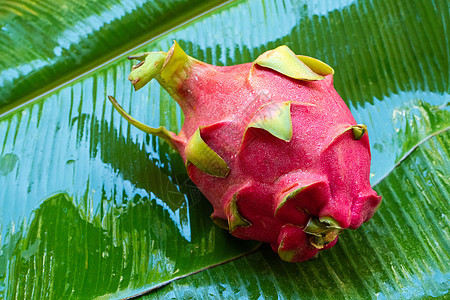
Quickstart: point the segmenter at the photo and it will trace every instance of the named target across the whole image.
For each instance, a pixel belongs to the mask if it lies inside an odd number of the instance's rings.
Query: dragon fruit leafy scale
[[[366,126],[357,124],[348,108],[333,87],[333,69],[317,59],[294,54],[286,45],[261,54],[254,62],[232,66],[214,66],[189,57],[175,41],[169,52],[149,52],[128,57],[141,61],[132,68],[129,78],[137,91],[154,78],[179,104],[185,116],[185,121],[178,135],[163,128],[151,128],[135,120],[122,109],[113,97],[108,96],[115,108],[132,124],[148,133],[161,137],[182,156],[189,176],[215,208],[211,217],[216,224],[229,230],[232,235],[244,239],[251,239],[269,243],[283,260],[294,262],[303,261],[317,256],[318,252],[335,244],[341,231],[347,228],[354,229],[371,218],[382,200],[372,189],[369,182],[370,162],[370,149]]]

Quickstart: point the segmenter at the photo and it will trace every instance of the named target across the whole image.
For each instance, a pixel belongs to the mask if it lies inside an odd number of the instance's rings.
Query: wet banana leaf
[[[411,299],[448,296],[450,273],[449,241],[450,147],[449,7],[446,0],[416,0],[405,2],[390,0],[338,0],[334,1],[254,0],[223,1],[149,0],[64,1],[60,0],[0,1],[0,298],[13,299],[122,298],[141,295],[145,298],[206,298]],[[358,122],[367,124],[372,151],[371,182],[384,199],[381,207],[372,219],[357,230],[344,232],[336,246],[315,260],[296,264],[283,263],[267,245],[235,239],[210,221],[211,206],[187,177],[183,162],[167,144],[132,127],[116,113],[106,97],[112,94],[134,118],[153,127],[161,125],[176,133],[181,127],[184,117],[174,101],[155,81],[135,93],[127,78],[133,64],[125,59],[127,55],[147,51],[165,51],[169,48],[175,39],[190,56],[217,65],[230,65],[253,61],[263,52],[285,44],[298,54],[315,57],[333,66],[335,87],[349,106]]]

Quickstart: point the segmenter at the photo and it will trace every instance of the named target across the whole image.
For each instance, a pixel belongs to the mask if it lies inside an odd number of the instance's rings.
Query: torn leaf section
[[[291,102],[281,102],[279,103],[272,103],[262,106],[255,114],[252,118],[248,126],[249,127],[264,129],[270,133],[274,136],[285,141],[291,141],[293,133],[291,115],[290,110]]]
[[[238,227],[247,227],[251,225],[251,223],[241,216],[238,210],[237,199],[237,194],[235,194],[225,208],[225,213],[228,217],[228,221],[229,231],[232,232]]]
[[[287,46],[283,45],[276,48],[276,49],[268,51],[259,56],[255,61],[254,64],[257,64],[263,67],[269,68],[289,77],[300,80],[312,81],[317,80],[321,80],[325,78],[321,75],[320,75],[315,72],[306,64],[300,59]]]
[[[301,55],[297,55],[297,59],[298,58],[304,63],[314,72],[320,75],[324,76],[332,74],[334,74],[334,69],[325,63],[315,58],[307,56]]]
[[[121,107],[113,96],[107,96],[115,109],[132,125],[143,131],[152,135],[157,136],[164,139],[173,149],[179,152],[179,150],[176,145],[178,138],[176,134],[168,130],[164,127],[154,128],[148,126],[138,121],[132,117]]]
[[[185,149],[186,161],[186,166],[190,163],[194,164],[201,171],[213,176],[223,178],[227,176],[230,170],[226,162],[213,150],[205,143],[201,137],[200,128],[198,128],[188,142]]]

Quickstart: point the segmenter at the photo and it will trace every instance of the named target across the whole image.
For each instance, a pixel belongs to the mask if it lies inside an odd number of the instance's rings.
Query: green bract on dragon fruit
[[[306,56],[296,55],[285,45],[262,54],[254,62],[233,66],[214,66],[189,57],[175,41],[169,52],[151,52],[129,57],[141,61],[132,68],[129,78],[137,91],[154,77],[180,105],[186,118],[178,135],[162,127],[152,128],[136,121],[121,108],[113,97],[109,97],[114,106],[127,121],[146,132],[162,138],[183,157],[189,176],[215,208],[211,217],[216,224],[227,229],[236,237],[269,243],[283,260],[293,262],[304,261],[317,255],[319,251],[332,247],[337,241],[339,233],[346,228],[355,229],[371,218],[382,200],[371,187],[369,177],[371,154],[366,126],[357,124],[348,108],[333,87],[333,69],[319,60]]]

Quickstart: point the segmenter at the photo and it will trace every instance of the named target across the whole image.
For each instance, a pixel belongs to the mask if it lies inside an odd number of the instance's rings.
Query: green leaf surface
[[[0,66],[0,113],[12,107],[12,103],[22,103],[46,93],[59,85],[72,80],[84,73],[101,66],[107,61],[179,25],[203,14],[210,9],[226,1],[224,0],[210,0],[206,1],[196,0],[126,0],[81,1],[73,0],[2,0],[0,4],[0,49],[1,53]]]
[[[256,0],[220,1],[155,0],[101,1],[20,0],[0,2],[0,159],[0,298],[12,299],[121,298],[144,293],[150,298],[314,298],[364,298],[397,299],[448,296],[449,284],[449,134],[450,121],[449,10],[446,0],[416,0],[405,2],[390,0],[342,0],[330,1]],[[135,93],[127,78],[133,64],[125,59],[128,54],[150,51],[166,51],[176,39],[189,56],[217,65],[230,65],[253,61],[263,52],[285,44],[296,53],[318,58],[333,67],[335,87],[351,109],[357,122],[367,124],[372,151],[371,180],[384,200],[374,217],[357,230],[344,232],[335,248],[325,252],[318,260],[295,264],[283,263],[267,245],[254,252],[257,243],[235,239],[210,221],[211,206],[188,178],[181,158],[165,143],[140,131],[123,120],[106,98],[112,94],[130,115],[155,129],[161,125],[177,133],[184,118],[174,100],[154,81]]]

